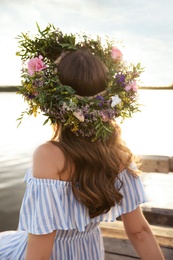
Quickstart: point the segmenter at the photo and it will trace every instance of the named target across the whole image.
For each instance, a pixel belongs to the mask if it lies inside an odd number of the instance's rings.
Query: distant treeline
[[[17,92],[18,91],[18,87],[16,86],[0,86],[0,92]]]
[[[146,86],[148,87],[144,86],[138,88],[140,89],[155,90],[173,90],[173,85],[171,86]]]
[[[173,90],[173,85],[171,86],[146,86],[148,87],[144,86],[138,88],[140,89],[153,90]],[[18,91],[18,87],[20,86],[0,86],[0,92],[16,92]]]

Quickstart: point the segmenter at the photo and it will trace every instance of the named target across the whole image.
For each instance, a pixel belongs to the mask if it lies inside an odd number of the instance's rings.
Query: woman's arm
[[[63,160],[62,156],[57,148],[57,147],[50,143],[45,143],[37,148],[33,156],[33,176],[36,178],[55,179],[59,179],[58,171],[61,166]],[[51,255],[55,237],[56,233],[56,231],[52,231],[54,232],[42,235],[28,234],[28,241],[26,253],[26,260],[49,260]]]
[[[164,257],[154,236],[149,225],[144,216],[139,206],[138,208],[131,212],[122,215],[122,218],[126,232],[129,238],[137,252],[141,258],[143,260],[155,260],[155,259],[159,260],[163,260],[165,258]]]
[[[53,231],[55,232],[49,234],[43,235],[38,235],[28,234],[28,241],[25,260],[49,260],[51,255],[55,237],[56,233],[56,231]]]

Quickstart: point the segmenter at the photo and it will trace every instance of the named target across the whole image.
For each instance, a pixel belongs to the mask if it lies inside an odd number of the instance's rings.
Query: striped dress
[[[5,232],[0,233],[0,260],[24,260],[26,251],[27,241],[27,234],[30,233],[39,235],[48,234],[56,230],[56,235],[50,260],[104,260],[104,251],[103,242],[99,227],[99,222],[115,222],[117,217],[125,213],[132,211],[138,207],[138,205],[147,201],[147,199],[140,177],[136,178],[129,174],[127,170],[122,171],[119,176],[123,184],[121,190],[123,197],[121,205],[116,205],[111,208],[109,212],[98,216],[92,219],[89,216],[87,208],[76,200],[73,194],[70,182],[48,179],[40,179],[32,177],[32,170],[29,170],[26,175],[25,178],[27,185],[20,212],[18,230]],[[117,190],[121,185],[120,181],[116,180],[115,186]]]

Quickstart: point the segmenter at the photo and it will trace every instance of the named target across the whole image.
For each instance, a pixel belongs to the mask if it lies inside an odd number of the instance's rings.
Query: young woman
[[[19,226],[17,232],[9,233],[2,233],[0,237],[0,259],[24,260],[100,260],[104,259],[104,248],[99,226],[100,221],[115,221],[117,217],[121,216],[128,236],[141,259],[151,260],[155,259],[159,260],[164,258],[149,226],[141,211],[139,204],[146,202],[147,200],[139,175],[139,171],[135,164],[135,158],[121,138],[121,131],[115,119],[123,109],[123,97],[126,93],[132,97],[135,91],[128,92],[130,83],[124,85],[123,96],[117,88],[110,88],[107,93],[107,89],[110,82],[110,70],[102,60],[86,46],[81,46],[77,49],[68,51],[62,51],[54,62],[53,73],[50,73],[51,64],[43,63],[43,57],[32,58],[27,69],[28,76],[20,91],[27,99],[33,114],[38,106],[49,118],[53,122],[54,134],[52,140],[39,146],[36,150],[33,157],[33,165],[26,175],[25,179],[27,186],[20,212]],[[53,77],[57,77],[60,83],[57,88],[51,87]],[[118,79],[123,79],[122,74],[118,73],[114,85],[121,87]],[[119,58],[113,64],[118,67],[120,62]],[[46,82],[49,77],[49,84]],[[56,90],[61,87],[61,91]]]

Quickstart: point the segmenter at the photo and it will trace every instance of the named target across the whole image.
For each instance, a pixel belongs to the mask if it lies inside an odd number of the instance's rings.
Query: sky
[[[0,86],[13,85],[20,85],[21,59],[14,54],[18,51],[16,36],[24,32],[36,33],[36,23],[37,21],[42,30],[50,23],[64,32],[83,32],[93,35],[108,36],[115,39],[118,48],[122,51],[124,60],[135,63],[140,62],[145,71],[141,77],[141,86],[168,86],[173,84],[173,17],[172,13],[173,7],[173,0],[164,1],[160,0],[92,0],[29,0],[25,1],[21,0],[0,0],[0,55],[1,59],[0,66]]]

